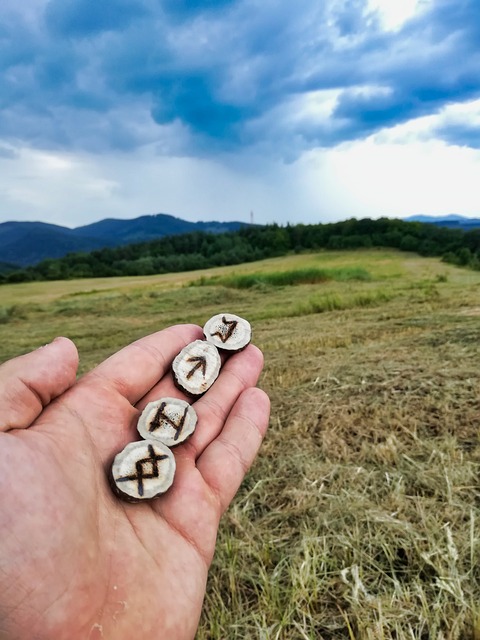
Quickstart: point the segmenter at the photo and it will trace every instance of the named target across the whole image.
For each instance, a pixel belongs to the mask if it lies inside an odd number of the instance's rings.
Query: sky
[[[162,212],[189,220],[237,220],[264,223],[328,222],[353,217],[405,217],[416,214],[480,216],[480,0],[181,0],[2,0],[0,10],[0,220],[35,220],[75,227],[108,217],[127,218]]]

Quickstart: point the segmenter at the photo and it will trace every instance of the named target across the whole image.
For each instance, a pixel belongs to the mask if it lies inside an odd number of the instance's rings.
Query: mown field
[[[211,315],[226,310],[249,318],[254,328],[254,341],[265,352],[265,368],[260,384],[272,397],[271,425],[261,453],[221,525],[198,640],[260,639],[274,640],[476,640],[480,639],[480,345],[480,274],[413,255],[380,250],[299,255],[233,267],[164,276],[7,285],[0,287],[0,361],[44,344],[57,335],[68,335],[79,347],[82,373],[133,339],[178,322],[204,323]]]

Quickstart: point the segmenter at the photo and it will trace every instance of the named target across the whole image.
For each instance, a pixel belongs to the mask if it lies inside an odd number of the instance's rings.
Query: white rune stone
[[[183,442],[194,432],[197,421],[197,416],[195,410],[190,404],[183,400],[169,397],[165,397],[147,404],[140,417],[137,425],[137,429],[142,438],[158,440],[169,447],[175,446]]]
[[[177,355],[172,364],[172,368],[176,384],[183,390],[192,395],[200,395],[206,392],[217,378],[221,367],[221,361],[219,353],[217,349],[214,345],[202,340],[196,340],[188,345]]]
[[[250,323],[246,320],[236,315],[228,313],[221,313],[214,316],[207,321],[203,329],[206,340],[221,349],[232,351],[237,351],[242,349],[250,343],[252,331]]]
[[[154,498],[164,493],[172,485],[176,468],[175,459],[169,448],[160,442],[149,439],[128,444],[115,458],[112,466],[111,475],[112,487],[117,495],[127,501],[135,501]]]

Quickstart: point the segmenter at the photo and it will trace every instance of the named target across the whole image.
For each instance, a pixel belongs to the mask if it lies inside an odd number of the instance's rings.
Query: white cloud
[[[96,172],[94,163],[73,154],[48,152],[23,147],[16,150],[15,156],[9,159],[0,158],[0,222],[12,219],[27,220],[39,220],[69,226],[73,226],[87,214],[93,204],[93,209],[109,201],[118,186],[115,182],[102,177],[101,172]]]
[[[364,140],[341,145],[331,149],[309,151],[290,164],[262,160],[257,157],[217,160],[156,156],[149,148],[127,154],[96,155],[90,154],[77,155],[21,149],[10,157],[0,157],[0,220],[40,220],[74,227],[107,217],[132,218],[141,215],[162,212],[191,220],[241,220],[248,223],[252,209],[257,223],[281,222],[325,222],[354,217],[405,216],[418,213],[433,214],[459,213],[472,216],[480,214],[480,193],[478,189],[478,177],[480,169],[480,151],[449,145],[433,138],[425,139],[411,137],[407,145],[401,136],[380,134]]]
[[[301,180],[296,169],[280,164],[257,164],[253,158],[248,169],[243,168],[249,163],[226,163],[204,159],[157,156],[148,148],[126,154],[80,155],[46,152],[22,148],[15,157],[0,158],[0,222],[12,219],[25,220],[39,220],[74,227],[106,217],[131,218],[146,214],[162,212],[193,220],[236,220],[249,221],[250,211],[254,211],[256,222],[262,223],[292,219],[292,214],[302,216],[309,206],[297,185]]]
[[[383,130],[375,135],[375,140],[380,143],[407,144],[423,141],[424,142],[437,139],[439,130],[454,125],[463,125],[467,124],[472,127],[480,127],[480,100],[473,100],[465,102],[450,104],[440,110],[437,114],[425,116],[413,119],[401,124]],[[456,148],[452,144],[449,148]]]
[[[408,20],[417,14],[420,10],[425,9],[427,4],[433,0],[368,0],[367,6],[369,10],[378,12],[382,26],[386,30],[390,30],[394,31],[400,29],[404,24]]]
[[[480,165],[480,152],[469,148],[450,146],[438,140],[412,142],[408,145],[389,142],[380,142],[373,136],[367,140],[343,145],[325,153],[319,173],[324,179],[329,176],[337,201],[332,204],[336,211],[342,206],[343,217],[378,217],[382,215],[403,217],[419,213],[435,215],[458,213],[465,215],[478,215],[480,211],[480,194],[477,188]],[[320,189],[317,198],[321,199]]]
[[[468,123],[469,126],[480,126],[480,99],[478,100],[473,100],[462,103],[453,104],[448,106],[441,111],[439,119],[439,126],[445,126],[454,123]]]

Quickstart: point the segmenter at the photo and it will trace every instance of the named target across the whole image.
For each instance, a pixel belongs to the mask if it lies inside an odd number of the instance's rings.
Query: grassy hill
[[[32,349],[61,334],[73,338],[79,347],[82,371],[88,370],[112,352],[136,338],[178,322],[204,323],[212,314],[227,310],[248,317],[254,329],[254,341],[266,353],[261,385],[273,399],[271,425],[260,456],[222,522],[197,640],[271,639],[408,640],[416,639],[473,640],[480,637],[478,474],[480,469],[478,335],[480,312],[480,272],[464,270],[436,259],[388,250],[303,254],[199,272],[153,276],[2,285],[0,313],[0,361]]]

